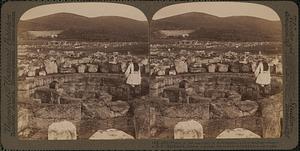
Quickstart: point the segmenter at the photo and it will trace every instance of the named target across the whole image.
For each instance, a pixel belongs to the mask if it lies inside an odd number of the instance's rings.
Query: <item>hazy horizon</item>
[[[193,12],[198,13],[203,13],[219,17],[246,16],[259,18],[268,20],[273,21],[280,21],[279,17],[275,11],[268,7],[263,5],[243,2],[192,2],[186,3],[177,4],[166,6],[160,9],[154,14],[152,19],[155,20],[161,19],[174,16]],[[27,11],[21,16],[20,20],[24,21],[41,17],[61,13],[68,13],[82,16],[90,18],[105,16],[110,16],[123,17],[140,21],[147,21],[147,19],[143,12],[137,8],[129,5],[112,3],[87,2],[89,3],[74,3],[52,4],[43,5],[32,8]]]
[[[71,3],[55,4],[51,4],[43,5],[32,8],[28,10],[21,16],[20,20],[24,21],[41,17],[59,13],[67,13],[74,14],[91,18],[105,16],[115,16],[128,18],[141,21],[147,21],[147,19],[143,12],[137,8],[129,5],[114,3],[110,3],[89,2],[85,3]]]
[[[161,19],[169,17],[188,13],[195,12],[199,13],[203,13],[219,17],[245,16],[254,17],[268,20],[273,21],[280,21],[280,19],[277,13],[272,9],[268,7],[263,5],[243,2],[192,2],[188,3],[184,3],[171,5],[164,7],[160,9],[154,14],[152,19],[155,20]]]

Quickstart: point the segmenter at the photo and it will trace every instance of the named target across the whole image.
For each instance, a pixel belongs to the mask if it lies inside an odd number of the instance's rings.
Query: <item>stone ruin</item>
[[[50,125],[65,120],[72,123],[76,127],[75,133],[73,128],[71,138],[62,132],[62,138],[67,139],[73,138],[76,133],[78,139],[99,139],[105,136],[109,139],[120,139],[127,138],[125,134],[128,134],[128,138],[142,139],[157,138],[167,139],[188,138],[195,138],[199,139],[223,137],[222,132],[231,130],[240,132],[238,128],[242,128],[250,131],[263,138],[276,138],[280,137],[281,128],[282,108],[283,93],[279,82],[273,80],[271,84],[271,93],[267,97],[259,98],[259,89],[248,83],[249,77],[239,78],[227,76],[225,77],[215,77],[211,75],[207,78],[202,75],[201,78],[185,76],[188,81],[194,80],[190,86],[192,91],[188,92],[178,87],[179,79],[168,80],[168,78],[161,80],[153,80],[149,90],[159,92],[137,98],[129,99],[127,95],[123,98],[109,94],[123,95],[127,93],[120,93],[116,91],[107,91],[109,87],[117,87],[117,85],[105,85],[109,80],[97,75],[91,75],[87,78],[81,77],[84,75],[68,78],[64,75],[60,80],[64,82],[63,88],[65,88],[67,96],[62,97],[60,104],[53,102],[48,102],[46,94],[50,92],[43,86],[55,79],[56,75],[51,78],[33,82],[29,85],[24,86],[20,85],[18,93],[20,99],[18,105],[18,134],[21,139],[55,139],[55,135],[49,136]],[[185,122],[192,123],[193,126],[182,126]],[[54,130],[53,132],[58,133],[61,130]],[[64,131],[72,131],[67,129]]]
[[[26,81],[24,85],[20,85],[18,93],[19,102],[18,105],[18,134],[21,139],[60,139],[55,137],[55,135],[60,137],[59,130],[54,128],[53,133],[50,133],[57,122],[65,120],[73,124],[76,129],[76,139],[87,139],[96,131],[114,128],[125,131],[130,135],[134,135],[132,116],[129,112],[129,108],[127,90],[122,88],[122,82],[113,82],[114,77],[110,77],[111,81],[106,77],[99,76],[91,77],[91,75],[83,75],[79,76],[69,75],[71,78],[67,76],[55,76],[39,78],[34,79],[34,81]],[[54,80],[59,81],[61,84],[62,93],[55,90],[48,88],[49,82]],[[70,139],[65,134],[61,134],[61,139]],[[122,91],[112,93],[110,90],[114,89],[117,88]],[[59,97],[60,101],[57,101]]]

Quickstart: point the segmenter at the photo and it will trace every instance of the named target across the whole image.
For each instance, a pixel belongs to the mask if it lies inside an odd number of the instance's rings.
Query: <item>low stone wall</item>
[[[155,96],[162,96],[164,89],[171,87],[178,87],[179,83],[183,80],[187,80],[192,83],[202,83],[206,88],[217,89],[221,89],[234,90],[242,95],[242,97],[246,99],[249,98],[256,98],[260,90],[255,82],[255,78],[253,74],[241,73],[199,73],[197,74],[181,74],[174,76],[168,76],[156,77],[155,79],[151,79],[150,90],[150,95]],[[270,88],[271,94],[275,94],[281,91],[283,86],[283,81],[282,77],[272,76],[271,82],[271,86]]]
[[[45,87],[49,87],[49,84],[53,81],[57,81],[61,83],[64,90],[71,96],[79,98],[88,91],[96,91],[103,90],[109,93],[113,96],[113,100],[128,100],[129,96],[129,86],[125,83],[126,79],[124,75],[119,74],[99,73],[77,73],[73,74],[65,74],[41,76],[36,77],[18,81],[18,102],[26,102],[30,101],[33,96],[36,89]],[[148,94],[149,88],[149,81],[147,77],[143,77],[141,87],[141,95],[144,95]]]

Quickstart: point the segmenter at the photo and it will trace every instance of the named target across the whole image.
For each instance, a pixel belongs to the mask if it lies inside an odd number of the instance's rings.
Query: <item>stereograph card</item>
[[[142,150],[223,150],[248,149],[255,150],[282,149],[289,150],[298,147],[298,21],[298,3],[293,1],[167,1],[150,1],[112,0],[106,1],[44,0],[34,1],[4,1],[1,10],[1,148],[5,150]]]

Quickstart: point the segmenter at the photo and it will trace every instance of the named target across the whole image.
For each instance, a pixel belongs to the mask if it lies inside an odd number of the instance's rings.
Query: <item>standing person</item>
[[[140,68],[138,62],[136,58],[134,58],[132,62],[130,62],[125,73],[125,77],[127,78],[126,83],[130,85],[131,87],[131,91],[133,95],[137,95],[140,93],[136,91],[140,90],[139,89],[140,84],[141,86],[141,75]]]
[[[264,95],[266,93],[265,90],[266,92],[265,86],[269,86],[271,82],[270,68],[266,60],[265,59],[259,62],[257,67],[255,71],[256,82],[260,87],[262,90]]]
[[[60,104],[61,102],[61,96],[63,92],[63,89],[60,89],[59,86],[59,82],[57,81],[52,81],[49,85],[50,90],[51,88],[50,95],[50,100],[53,105],[55,103]]]

